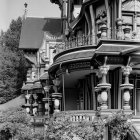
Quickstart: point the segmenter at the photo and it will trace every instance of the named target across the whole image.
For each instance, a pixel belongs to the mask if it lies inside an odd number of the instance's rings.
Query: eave
[[[107,64],[112,65],[126,65],[129,57],[131,57],[131,61],[130,62],[132,65],[137,63],[140,62],[140,52],[139,45],[140,47],[140,42],[124,40],[100,40],[100,41],[97,46],[97,48],[94,55],[93,54],[92,61],[96,61],[101,65],[103,65],[104,61],[104,59],[107,55],[108,59],[108,60]]]

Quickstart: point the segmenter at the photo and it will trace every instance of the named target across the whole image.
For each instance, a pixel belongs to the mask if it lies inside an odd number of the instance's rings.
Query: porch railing
[[[63,112],[67,115],[66,116],[68,115],[70,117],[70,121],[75,122],[79,122],[84,120],[89,121],[93,121],[93,120],[95,116],[95,111],[91,110],[78,110],[76,111],[69,111]]]
[[[80,36],[71,38],[66,41],[64,41],[56,47],[56,52],[59,53],[65,50],[73,49],[74,48],[86,46],[95,45],[96,44],[95,41],[96,36],[94,35],[84,35]]]
[[[130,28],[126,28],[126,30],[123,29],[123,30],[112,29],[100,31],[95,35],[83,35],[76,37],[71,38],[66,41],[64,41],[60,44],[56,46],[56,52],[59,53],[63,51],[71,49],[80,47],[89,46],[97,45],[97,43],[98,43],[100,39],[111,40],[119,40],[136,41],[140,41],[140,33],[136,33],[131,31],[132,30],[127,30]]]
[[[69,116],[67,117],[71,120],[69,121],[75,122],[79,122],[84,120],[89,121],[93,121],[95,116],[96,116],[97,111],[91,110],[76,110],[72,111],[61,111],[60,113],[64,115],[65,116]],[[121,110],[119,109],[109,109],[105,110],[101,110],[100,115],[103,116],[112,116],[112,114],[114,114],[119,111]],[[128,115],[132,114],[133,111],[131,110],[125,110],[124,113]]]

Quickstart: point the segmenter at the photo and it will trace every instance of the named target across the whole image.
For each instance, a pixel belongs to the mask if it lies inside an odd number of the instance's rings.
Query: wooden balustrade
[[[74,122],[87,121],[93,121],[93,120],[95,116],[95,111],[91,110],[78,110],[76,111],[69,111],[63,112],[67,115],[65,116],[69,116],[70,117],[70,121]]]
[[[77,110],[75,111],[62,111],[61,113],[65,115],[66,116],[70,117],[70,120],[73,122],[79,122],[84,120],[87,121],[93,121],[95,116],[96,111],[92,110]],[[109,109],[105,110],[101,110],[101,116],[113,116],[111,115],[119,111],[119,109]],[[124,113],[127,114],[132,114],[132,110],[124,110]]]
[[[140,34],[136,33],[133,33],[129,28],[129,31],[127,27],[125,27],[121,34],[122,37],[118,37],[118,33],[120,35],[119,31],[118,29],[114,30],[113,29],[109,29],[110,31],[110,35],[105,37],[102,34],[103,38],[101,36],[99,39],[98,34],[98,32],[96,36],[94,35],[84,35],[72,38],[71,38],[68,40],[63,42],[56,47],[56,52],[59,53],[66,50],[73,49],[79,47],[83,47],[88,46],[97,45],[97,44],[101,38],[102,39],[111,40],[111,39],[116,40],[127,40],[140,41]],[[104,29],[103,31],[105,32]]]

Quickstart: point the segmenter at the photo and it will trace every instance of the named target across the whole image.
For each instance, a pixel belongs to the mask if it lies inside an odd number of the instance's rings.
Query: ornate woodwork
[[[127,11],[135,11],[140,12],[140,0],[126,0],[122,2],[122,10]]]

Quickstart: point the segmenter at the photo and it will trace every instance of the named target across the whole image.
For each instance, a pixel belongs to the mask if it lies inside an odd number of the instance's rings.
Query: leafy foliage
[[[131,122],[132,114],[129,115],[124,113],[122,110],[119,111],[111,116],[112,117],[108,117],[107,122],[108,127],[109,125],[110,131],[112,134],[114,136],[118,138],[123,139],[126,137],[127,133],[128,132],[129,132],[133,133],[130,128],[131,124]]]
[[[91,123],[91,121],[87,121],[75,122],[74,123],[70,121],[70,117],[69,115],[61,114],[55,114],[54,117],[53,117],[48,121],[48,125],[46,133],[47,139],[52,140],[67,140],[65,139],[74,140],[88,140],[93,139],[98,140],[103,138],[104,129],[105,127],[105,123],[103,119],[101,117],[97,116],[95,118]]]
[[[19,44],[21,31],[22,24],[22,20],[20,16],[17,20],[12,20],[10,24],[9,29],[8,29],[6,33],[5,31],[3,38],[3,42],[8,49],[9,47],[9,49],[14,51],[18,51]]]
[[[22,21],[20,17],[16,20],[13,20],[10,25],[9,30],[8,28],[7,32],[3,33],[1,37],[0,56],[0,103],[4,103],[11,99],[12,99],[21,94],[20,90],[24,81],[25,81],[27,70],[28,64],[26,60],[22,51],[18,49],[19,45],[20,35],[22,23]]]
[[[12,108],[5,111],[2,111],[0,114],[0,138],[2,138],[2,140],[6,140],[10,138],[11,137],[17,138],[19,140],[31,140],[35,137],[38,137],[39,140],[43,137],[40,132],[34,132],[32,128],[32,126],[30,122],[31,122],[30,119],[31,121],[31,116],[27,115],[25,111],[25,109],[19,108]]]
[[[109,126],[111,132],[115,137],[123,139],[126,135],[128,131],[131,132],[130,128],[131,124],[129,120],[131,119],[131,115],[127,115],[123,113],[121,111],[116,113],[111,116],[106,117],[102,117],[99,115],[97,113],[93,121],[90,121],[82,120],[79,122],[72,122],[70,118],[71,116],[68,114],[64,113],[60,113],[54,114],[54,116],[49,119],[46,123],[47,129],[46,127],[45,138],[47,140],[93,140],[91,139],[98,140],[102,140],[104,134],[105,126]],[[39,140],[43,140],[43,135],[44,134],[39,131],[35,132],[31,130],[30,116],[27,116],[24,109],[19,108],[14,108],[9,110],[1,112],[0,117],[0,136],[1,136],[3,140],[8,140],[5,138],[9,137],[14,136],[14,138],[18,138],[18,140],[31,140],[34,138],[38,138]]]
[[[2,111],[0,115],[0,132],[1,136],[2,136],[8,139],[11,135],[12,138],[12,136],[17,137],[22,140],[22,138],[28,138],[29,137],[31,132],[30,125],[30,117],[26,115],[25,111],[21,108],[14,108],[4,111]]]
[[[91,139],[98,140],[102,140],[105,131],[105,127],[109,126],[109,129],[113,135],[114,137],[124,139],[128,131],[131,132],[130,128],[131,124],[130,122],[131,116],[131,115],[124,114],[122,111],[119,111],[114,114],[111,116],[103,116],[103,118],[100,114],[100,111],[98,111],[97,110],[96,115],[93,121],[89,121],[71,122],[70,115],[69,115],[65,113],[55,114],[49,121],[48,119],[46,134],[46,140],[93,140]]]

